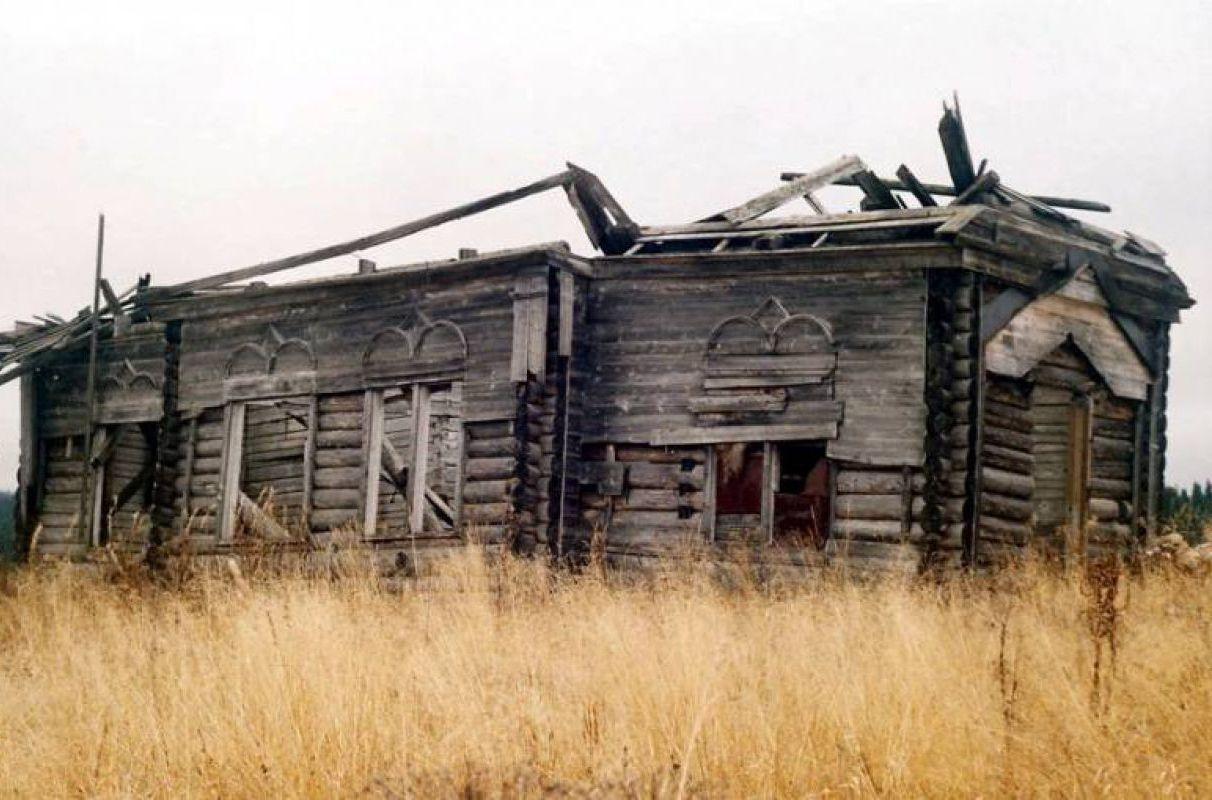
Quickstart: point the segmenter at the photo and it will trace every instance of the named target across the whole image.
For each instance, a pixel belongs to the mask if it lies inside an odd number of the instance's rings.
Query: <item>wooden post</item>
[[[364,467],[362,496],[364,504],[362,518],[363,538],[374,537],[377,527],[377,518],[379,494],[379,477],[381,469],[384,425],[383,394],[382,389],[369,389],[365,394],[363,409],[363,438]]]
[[[29,538],[33,533],[38,504],[39,494],[42,488],[38,479],[40,469],[36,379],[33,373],[20,376],[20,450],[18,492],[15,522],[21,554],[27,554]]]
[[[239,501],[242,464],[242,444],[246,409],[244,402],[233,402],[225,406],[220,509],[218,536],[220,542],[230,542],[234,535],[234,528]]]
[[[1146,532],[1145,519],[1145,509],[1142,503],[1142,483],[1145,460],[1145,435],[1148,404],[1144,402],[1136,402],[1134,406],[1134,417],[1131,500],[1131,535],[1133,549],[1143,545]]]
[[[704,446],[706,454],[705,467],[703,520],[706,528],[705,533],[708,542],[716,542],[716,514],[718,471],[717,463],[718,457],[715,445],[708,444]]]
[[[307,429],[304,447],[303,480],[301,507],[302,524],[309,532],[313,501],[313,485],[314,481],[316,440],[318,424],[318,397],[313,394],[309,399],[307,418]]]
[[[979,547],[982,495],[982,454],[984,438],[984,411],[986,378],[985,369],[984,344],[979,334],[981,329],[983,302],[983,282],[979,274],[972,277],[972,316],[971,353],[973,368],[969,409],[969,433],[968,442],[965,510],[962,539],[962,561],[965,566],[971,567],[976,565],[979,554]]]
[[[416,535],[423,532],[427,501],[425,495],[427,463],[430,434],[430,391],[428,385],[417,384],[413,386],[412,407],[413,437],[413,462],[411,466],[409,501],[409,520],[411,534]]]
[[[190,418],[187,431],[186,447],[184,456],[185,480],[182,502],[182,529],[191,516],[192,510],[192,489],[195,451],[197,440],[198,421],[196,416]]]
[[[78,518],[81,522],[84,543],[92,543],[92,526],[85,520],[91,520],[90,507],[90,495],[95,489],[91,484],[90,452],[96,409],[97,362],[99,337],[99,319],[104,242],[105,220],[104,214],[99,214],[96,250],[94,290],[90,325],[89,354],[86,389],[86,421],[84,435],[85,451],[81,469],[81,481]]]
[[[763,473],[762,492],[760,514],[762,535],[767,544],[773,544],[774,538],[775,496],[780,470],[778,448],[775,443],[767,441],[763,443]]]

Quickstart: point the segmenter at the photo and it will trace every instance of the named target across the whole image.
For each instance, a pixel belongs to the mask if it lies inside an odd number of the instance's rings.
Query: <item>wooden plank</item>
[[[362,528],[364,537],[372,537],[376,534],[379,505],[379,475],[381,471],[384,416],[383,391],[379,389],[371,389],[366,392],[363,405],[366,422],[364,429],[363,452],[363,476],[360,494],[362,501]]]
[[[683,445],[767,441],[812,440],[834,439],[837,435],[838,425],[836,421],[802,425],[734,425],[714,427],[665,429],[653,431],[650,437],[651,445]]]
[[[741,223],[755,219],[792,200],[865,169],[864,163],[857,156],[849,155],[840,158],[814,171],[806,173],[738,206],[716,214],[704,221],[723,220],[733,224]]]
[[[316,438],[319,416],[319,405],[317,396],[313,395],[309,398],[307,416],[307,437],[304,444],[303,461],[303,494],[301,512],[304,526],[310,529],[309,521],[312,508],[312,494],[315,480],[316,460]]]
[[[558,333],[557,356],[571,357],[573,342],[574,320],[575,278],[569,273],[561,269],[557,274],[557,279],[559,286]]]
[[[976,173],[959,109],[957,101],[954,109],[944,106],[944,112],[938,126],[938,131],[955,191],[959,194],[969,188],[976,179]]]
[[[886,179],[882,179],[883,184],[889,188],[900,188],[910,191],[921,205],[923,207],[934,207],[938,205],[928,188],[918,180],[916,176],[905,164],[901,164],[895,172],[900,180],[900,185],[894,185]]]
[[[332,245],[292,256],[225,272],[167,287],[166,292],[172,294],[216,288],[237,281],[250,279],[349,254],[402,238],[433,227],[494,208],[549,189],[564,185],[571,177],[570,171],[566,170],[518,188],[499,193],[409,222],[349,241]]]
[[[238,402],[225,405],[224,414],[225,439],[220,482],[221,490],[218,532],[220,541],[228,542],[232,540],[239,499],[242,464],[242,443],[246,408],[244,403]]]
[[[410,530],[415,533],[421,533],[425,528],[425,512],[427,505],[425,496],[427,468],[430,434],[430,388],[424,385],[414,385],[412,392],[412,416],[413,424],[412,455],[413,459],[410,481],[409,501],[410,505],[409,522]]]
[[[741,394],[715,395],[706,395],[691,397],[688,404],[689,410],[694,414],[740,412],[782,412],[787,406],[787,392],[781,389],[773,392],[752,392]]]
[[[763,443],[763,466],[760,514],[762,539],[770,545],[774,540],[774,520],[775,510],[774,506],[776,487],[780,474],[779,455],[779,448],[773,445],[769,440]]]
[[[856,182],[864,193],[863,210],[869,210],[899,209],[903,207],[892,194],[888,187],[870,170],[861,170],[853,176]]]

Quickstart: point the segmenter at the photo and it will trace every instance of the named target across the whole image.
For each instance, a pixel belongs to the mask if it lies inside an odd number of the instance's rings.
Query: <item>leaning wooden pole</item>
[[[356,239],[277,260],[225,272],[167,287],[167,291],[179,293],[217,288],[236,281],[255,278],[341,256],[403,238],[422,231],[503,205],[565,184],[573,178],[573,170],[565,170],[519,188],[499,193]]]
[[[87,543],[97,545],[96,537],[98,532],[93,530],[90,512],[91,506],[90,497],[96,489],[91,480],[92,469],[91,454],[96,407],[97,368],[99,337],[99,321],[105,226],[105,218],[103,212],[99,217],[96,250],[94,287],[89,342],[89,354],[86,389],[86,422],[82,457],[79,512],[79,521]]]

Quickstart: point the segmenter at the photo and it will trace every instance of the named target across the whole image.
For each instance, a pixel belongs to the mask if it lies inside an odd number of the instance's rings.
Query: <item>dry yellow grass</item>
[[[1098,697],[1092,696],[1091,599],[1081,580],[1018,572],[988,583],[858,585],[830,575],[800,587],[742,583],[725,588],[694,567],[646,580],[552,575],[541,564],[510,561],[489,568],[471,551],[457,555],[427,591],[393,591],[361,576],[333,582],[253,575],[244,586],[225,577],[198,578],[175,590],[106,580],[54,567],[8,575],[0,602],[0,791],[15,796],[666,796],[1211,796],[1212,787],[1212,598],[1206,581],[1153,575],[1121,584],[1115,620],[1116,656],[1105,653]]]

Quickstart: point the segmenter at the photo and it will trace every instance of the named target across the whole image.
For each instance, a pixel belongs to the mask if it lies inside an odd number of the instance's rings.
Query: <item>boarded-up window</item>
[[[310,400],[305,398],[246,403],[241,452],[241,467],[240,490],[289,531],[302,524],[304,489],[304,462],[307,439]]]
[[[119,544],[141,545],[146,542],[151,525],[151,511],[156,428],[155,424],[126,424],[110,427],[109,434],[115,438],[104,467],[102,481],[103,501],[100,540]]]
[[[41,527],[38,542],[55,543],[82,541],[82,528],[79,518],[80,509],[81,473],[84,462],[84,436],[49,437],[41,441],[43,477],[39,499],[37,521]]]
[[[371,498],[375,505],[374,525],[366,524],[368,537],[391,539],[406,536],[448,536],[453,534],[456,521],[463,446],[461,383],[439,385],[414,384],[409,386],[380,390],[381,434],[379,443],[370,452],[379,451],[379,465],[367,465],[378,481]],[[418,465],[422,472],[420,481],[413,479]],[[414,511],[414,502],[419,502],[420,510]]]
[[[357,526],[361,506],[362,482],[365,476],[363,430],[365,424],[363,408],[364,392],[341,393],[318,397],[318,431],[316,435],[315,471],[311,520],[312,529],[318,533],[347,526]]]

